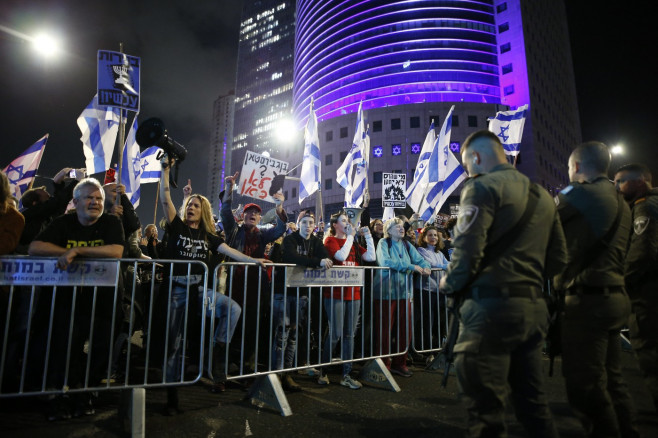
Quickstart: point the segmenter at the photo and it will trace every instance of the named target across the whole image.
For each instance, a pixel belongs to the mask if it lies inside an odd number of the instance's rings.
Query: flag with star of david
[[[357,113],[357,121],[352,146],[341,165],[337,171],[337,181],[345,190],[345,207],[360,207],[367,189],[368,158],[369,150],[369,130],[366,128],[362,108],[362,102],[360,102]]]
[[[304,200],[318,190],[321,179],[321,164],[317,118],[313,107],[314,103],[311,99],[309,118],[304,133],[305,144],[301,171],[299,193],[299,204],[301,205]]]
[[[11,193],[19,199],[22,195],[30,186],[36,175],[49,135],[48,133],[27,149],[18,157],[14,160],[3,170],[8,177],[10,185]]]
[[[155,183],[159,182],[161,175],[161,165],[159,160],[157,157],[159,152],[163,152],[162,149],[156,146],[151,146],[140,153],[140,165],[141,171],[140,180],[140,184],[151,183]]]
[[[519,154],[520,150],[520,145],[526,116],[528,109],[527,103],[515,110],[497,112],[494,118],[489,118],[489,123],[488,130],[498,136],[505,150],[505,154],[511,156],[515,156]]]
[[[98,98],[96,94],[93,99],[77,119],[77,123],[82,134],[81,139],[83,146],[83,150],[85,157],[85,166],[89,175],[97,173],[104,172],[110,168],[111,160],[119,127],[120,117],[119,109],[115,107],[106,107],[98,105]]]
[[[123,151],[123,156],[120,183],[125,185],[126,189],[126,195],[134,207],[138,207],[140,200],[141,165],[140,154],[140,149],[135,139],[136,132],[138,127],[137,115],[133,118],[133,123],[126,139]]]
[[[421,219],[429,223],[433,223],[436,219],[436,214],[447,200],[450,195],[466,178],[466,172],[453,153],[450,148],[452,116],[455,107],[453,105],[450,109],[442,126],[439,136],[435,141],[435,145],[427,167],[427,186],[418,213]]]
[[[434,126],[434,122],[432,121],[421,151],[415,170],[413,180],[405,193],[408,205],[416,212],[418,212],[426,192],[428,177],[427,168],[434,149],[435,148],[436,136]]]

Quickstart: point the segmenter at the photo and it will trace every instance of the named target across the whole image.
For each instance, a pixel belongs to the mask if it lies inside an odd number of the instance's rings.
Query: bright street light
[[[57,54],[61,51],[60,43],[57,39],[50,35],[43,33],[36,36],[31,36],[13,29],[6,26],[0,25],[0,31],[4,32],[18,38],[31,43],[36,51],[45,57],[49,58]]]
[[[32,43],[35,50],[41,54],[46,57],[51,57],[57,54],[60,50],[60,44],[58,40],[49,35],[45,34],[39,34],[32,39]]]
[[[292,119],[288,117],[286,117],[279,120],[275,129],[275,135],[278,141],[285,144],[290,144],[297,138],[298,132]]]
[[[612,146],[610,150],[611,154],[616,155],[623,155],[624,151],[624,146],[620,144],[618,144],[613,146]]]

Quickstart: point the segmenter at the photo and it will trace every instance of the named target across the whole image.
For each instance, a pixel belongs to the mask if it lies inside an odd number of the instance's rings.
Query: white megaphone
[[[364,210],[363,208],[344,208],[345,213],[350,223],[354,228],[354,229],[358,230],[359,222],[360,222],[360,218]]]

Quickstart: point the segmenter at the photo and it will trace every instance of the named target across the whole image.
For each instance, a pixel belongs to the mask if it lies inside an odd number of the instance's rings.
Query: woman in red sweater
[[[352,364],[354,345],[354,335],[358,324],[360,308],[360,287],[343,287],[323,288],[324,306],[329,323],[330,332],[324,343],[322,354],[323,363],[330,362],[332,354],[339,340],[341,340],[341,359],[348,362],[343,362],[343,378],[339,384],[352,389],[360,389],[362,384],[350,376]],[[329,235],[325,240],[324,244],[335,266],[360,266],[362,260],[369,261],[375,261],[376,254],[372,236],[368,227],[364,227],[360,229],[366,241],[367,250],[360,246],[355,241],[356,230],[349,222],[348,218],[342,211],[331,217]],[[329,383],[328,377],[322,370],[317,383],[325,385]]]

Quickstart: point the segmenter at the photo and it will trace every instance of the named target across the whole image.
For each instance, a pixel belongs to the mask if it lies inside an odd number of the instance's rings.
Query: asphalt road
[[[182,413],[172,417],[163,415],[166,398],[165,389],[148,389],[146,407],[146,436],[151,437],[300,437],[364,437],[369,438],[460,437],[464,435],[466,413],[458,398],[456,378],[451,378],[446,390],[440,387],[441,374],[413,366],[414,376],[410,378],[396,377],[401,392],[395,392],[365,385],[361,390],[352,390],[338,385],[339,375],[330,373],[331,386],[318,386],[314,377],[295,374],[295,379],[303,388],[302,392],[286,394],[293,414],[287,417],[267,407],[259,407],[244,399],[246,392],[235,384],[222,394],[212,394],[204,382],[180,389]],[[44,417],[44,402],[37,398],[0,399],[0,437],[125,437],[117,412],[120,396],[117,392],[102,392],[96,404],[96,415],[63,421],[49,422]],[[639,426],[644,437],[658,437],[658,419],[632,354],[624,353],[624,374],[627,379],[639,413]],[[568,406],[558,358],[555,376],[547,379],[547,391],[553,413],[562,437],[583,437],[583,430]],[[509,432],[512,437],[525,436],[522,428],[509,411]],[[357,363],[355,372],[361,367]]]

